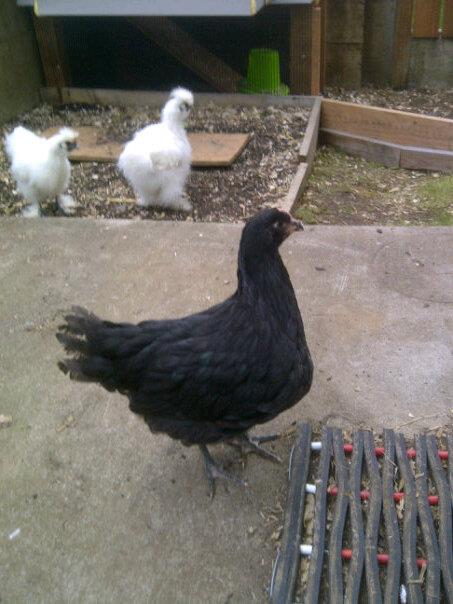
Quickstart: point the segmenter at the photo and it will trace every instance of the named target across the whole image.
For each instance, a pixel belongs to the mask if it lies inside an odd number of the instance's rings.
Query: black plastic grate
[[[409,448],[404,436],[389,430],[384,431],[383,448],[377,450],[372,432],[360,431],[354,435],[351,456],[345,454],[346,447],[341,429],[324,428],[320,443],[310,443],[311,429],[304,423],[299,429],[290,464],[290,485],[281,550],[275,563],[271,591],[271,601],[275,604],[289,604],[295,602],[314,604],[321,601],[380,604],[384,602],[446,602],[453,604],[453,549],[452,516],[453,494],[453,435],[445,435],[446,447],[442,448],[434,436],[415,436],[415,449]],[[305,491],[312,492],[316,488],[311,535],[304,535]],[[302,577],[300,571],[301,553],[311,556]]]

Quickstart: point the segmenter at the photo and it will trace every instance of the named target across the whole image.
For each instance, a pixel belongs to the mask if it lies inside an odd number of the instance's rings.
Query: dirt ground
[[[191,214],[163,210],[158,208],[140,208],[135,205],[133,191],[114,164],[86,162],[73,164],[69,191],[80,206],[74,215],[83,217],[174,219],[201,221],[234,222],[253,215],[260,208],[275,205],[286,195],[298,163],[298,150],[310,111],[299,106],[258,108],[237,106],[222,108],[211,105],[195,108],[188,124],[188,131],[229,132],[247,132],[252,136],[244,151],[231,168],[213,169],[193,169],[189,178],[187,192],[194,208]],[[38,133],[51,126],[66,124],[75,128],[89,125],[104,129],[105,139],[126,142],[139,129],[159,119],[159,110],[146,108],[90,107],[68,107],[57,110],[45,105],[20,117],[16,122],[6,125],[0,133],[1,139],[19,123]],[[24,203],[14,190],[14,183],[9,173],[7,159],[2,149],[0,153],[0,215],[13,215],[19,213]],[[46,214],[53,214],[53,204],[49,203],[45,209]]]
[[[453,176],[443,174],[390,168],[359,158],[352,157],[330,147],[322,147],[318,150],[309,184],[299,205],[294,211],[299,218],[309,224],[378,225],[453,225]]]

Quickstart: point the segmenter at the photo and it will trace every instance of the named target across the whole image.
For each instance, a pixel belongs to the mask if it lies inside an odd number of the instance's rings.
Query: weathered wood
[[[291,6],[289,12],[290,19],[289,50],[290,62],[289,69],[290,89],[292,94],[302,94],[309,91],[309,62],[308,58],[309,52],[309,31],[310,17],[309,8],[305,6]]]
[[[307,185],[311,167],[308,163],[302,162],[299,165],[291,183],[290,188],[287,194],[280,204],[279,207],[284,211],[291,213],[294,207],[300,198]]]
[[[414,0],[414,13],[412,27],[412,37],[419,38],[437,38],[439,35],[439,26],[440,16],[441,0]]]
[[[313,5],[311,9],[311,22],[310,45],[310,94],[315,95],[319,95],[322,90],[322,31],[323,27],[322,12],[322,8],[317,5]]]
[[[61,23],[52,17],[38,18],[34,16],[33,20],[36,38],[43,68],[44,75],[47,86],[56,88],[60,97],[62,88],[70,86],[70,73],[69,66],[61,34]]]
[[[129,106],[146,106],[161,107],[168,98],[168,92],[143,91],[136,90],[130,91],[126,90],[66,87],[61,90],[61,98],[55,86],[41,89],[41,95],[44,101],[53,104],[63,103]],[[195,102],[197,106],[204,106],[211,103],[221,106],[239,105],[265,107],[272,105],[282,106],[293,105],[298,105],[305,108],[311,108],[316,97],[295,95],[287,96],[279,96],[263,94],[213,93],[195,93]]]
[[[399,146],[374,139],[352,135],[334,130],[325,129],[321,129],[320,132],[321,139],[324,144],[328,144],[349,154],[382,164],[388,167],[400,167],[401,148]]]
[[[216,166],[225,167],[231,165],[241,153],[250,139],[250,134],[234,133],[214,133],[196,132],[187,134],[192,147],[192,167],[212,167]],[[78,147],[69,153],[69,160],[76,162],[116,162],[124,147],[123,143],[116,141],[103,141],[102,132],[96,127],[79,127]],[[58,131],[60,127],[52,127],[43,132],[43,136],[50,137]]]
[[[396,0],[396,10],[393,49],[393,61],[392,86],[396,88],[404,88],[407,83],[410,59],[410,49],[413,0]]]
[[[321,128],[338,131],[401,145],[453,151],[453,120],[383,108],[339,101],[322,99]]]
[[[446,172],[453,172],[453,152],[432,150],[414,147],[401,147],[400,163],[400,167],[408,169],[421,170],[426,170]]]
[[[221,92],[236,92],[242,76],[216,56],[201,45],[190,35],[169,18],[165,17],[156,17],[152,18],[132,18],[128,20],[147,37],[148,37],[205,81]]]
[[[290,461],[289,488],[285,515],[282,550],[276,562],[271,600],[275,604],[291,604],[294,600],[300,564],[300,546],[302,534],[305,496],[305,487],[307,480],[310,457],[311,427],[307,424],[302,424],[298,429],[298,435],[293,448]]]
[[[317,146],[321,111],[321,98],[316,98],[313,105],[304,135],[304,137],[299,152],[300,161],[311,163],[313,161]]]

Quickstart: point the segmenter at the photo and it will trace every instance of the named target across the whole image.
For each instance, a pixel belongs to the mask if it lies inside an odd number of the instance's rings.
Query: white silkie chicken
[[[76,147],[77,132],[69,128],[61,128],[58,133],[49,138],[41,137],[19,125],[5,137],[5,149],[11,163],[11,173],[16,182],[17,190],[30,204],[23,210],[22,214],[27,217],[35,217],[41,214],[40,204],[48,198],[56,198],[59,207],[65,213],[70,213],[76,205],[73,199],[68,195],[62,195],[69,183],[71,171],[71,167],[68,158],[68,152]]]
[[[141,206],[155,206],[187,211],[192,209],[190,202],[183,198],[185,184],[190,171],[191,157],[191,147],[186,134],[185,125],[193,104],[193,96],[191,92],[183,88],[177,88],[171,91],[170,96],[162,111],[160,123],[150,125],[135,133],[133,139],[127,143],[119,158],[118,165],[120,169],[133,188],[136,196],[137,204]]]

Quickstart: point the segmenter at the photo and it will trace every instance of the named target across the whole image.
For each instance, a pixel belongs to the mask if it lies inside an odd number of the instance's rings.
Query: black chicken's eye
[[[277,221],[272,224],[272,228],[275,230],[279,230],[280,228],[280,223]]]

